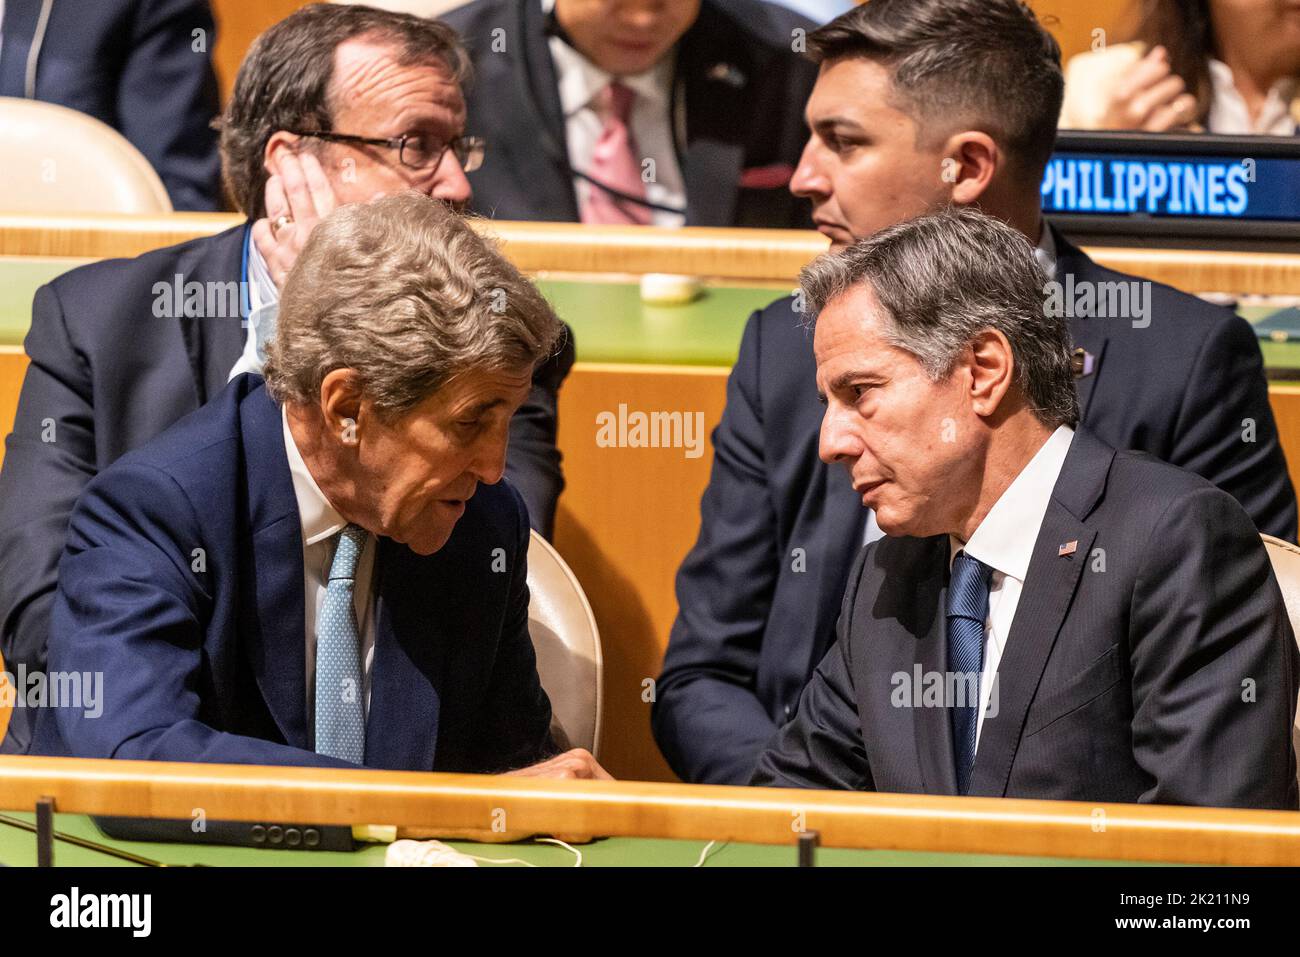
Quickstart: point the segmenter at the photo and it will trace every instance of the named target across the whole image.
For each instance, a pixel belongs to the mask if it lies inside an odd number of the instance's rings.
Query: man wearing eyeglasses
[[[435,21],[353,5],[313,4],[296,12],[258,37],[245,58],[221,128],[224,184],[249,221],[231,230],[132,259],[96,263],[67,273],[36,292],[26,350],[31,359],[0,476],[0,649],[7,671],[20,677],[43,670],[58,563],[72,507],[89,480],[123,454],[143,444],[212,398],[238,372],[260,369],[281,284],[314,226],[335,207],[413,189],[462,209],[472,194],[465,174],[482,160],[484,145],[463,135],[467,116],[460,86],[469,62],[454,31]],[[555,440],[557,391],[574,360],[571,335],[557,352],[537,367],[528,400],[511,421],[506,475],[525,499],[533,527],[548,534],[563,481]],[[0,753],[25,752],[35,718],[30,709],[16,709]]]

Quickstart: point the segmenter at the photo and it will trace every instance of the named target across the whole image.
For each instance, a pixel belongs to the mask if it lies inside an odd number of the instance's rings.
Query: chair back
[[[173,209],[165,187],[147,159],[120,133],[97,119],[63,106],[20,98],[0,97],[0,184],[0,212],[61,212],[152,214],[172,213]]]
[[[539,677],[550,699],[553,712],[552,730],[562,748],[581,747],[598,756],[601,726],[603,666],[599,631],[589,603],[574,574],[555,549],[533,530],[528,555],[529,631],[536,652]]]

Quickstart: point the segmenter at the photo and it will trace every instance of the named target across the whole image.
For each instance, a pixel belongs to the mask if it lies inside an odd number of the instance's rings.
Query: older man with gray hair
[[[469,76],[469,59],[454,30],[433,20],[359,5],[312,3],[298,9],[257,38],[240,67],[222,123],[222,168],[231,199],[248,219],[231,229],[127,260],[105,260],[69,271],[36,292],[25,348],[30,359],[0,474],[0,653],[9,669],[43,670],[59,562],[73,505],[91,479],[125,453],[147,442],[219,393],[233,373],[260,372],[284,278],[317,222],[336,207],[412,189],[459,207],[471,198],[466,174],[484,160],[486,144],[467,135],[463,84]],[[531,524],[549,538],[563,481],[557,437],[558,392],[575,359],[571,335],[534,373],[532,394],[513,420],[507,474],[528,505]],[[31,743],[31,712],[17,711],[9,725],[0,753],[24,753]]]
[[[452,211],[428,196],[406,193],[367,204],[344,205],[316,227],[287,283],[265,378],[242,374],[208,404],[92,480],[73,513],[53,613],[51,669],[104,674],[103,713],[93,721],[75,708],[48,709],[39,717],[32,753],[86,757],[479,772],[518,770],[562,776],[604,776],[587,752],[557,755],[549,734],[551,708],[538,679],[527,623],[526,557],[530,531],[523,499],[503,478],[510,418],[529,393],[534,369],[554,348],[562,327],[536,289]]]
[[[1044,304],[1044,277],[1024,236],[996,219],[967,210],[938,213],[893,226],[807,267],[801,285],[815,313],[816,383],[825,403],[819,456],[847,467],[853,487],[887,534],[858,555],[841,608],[836,640],[801,696],[796,714],[762,753],[754,779],[757,784],[1073,800],[1277,808],[1297,807],[1296,765],[1290,738],[1297,700],[1297,648],[1277,583],[1254,525],[1233,497],[1202,478],[1139,452],[1116,451],[1079,426],[1066,323]]]

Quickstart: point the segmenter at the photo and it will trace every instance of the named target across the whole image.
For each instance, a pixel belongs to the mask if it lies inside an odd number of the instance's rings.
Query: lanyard
[[[243,325],[247,328],[251,310],[251,299],[249,287],[249,262],[251,231],[251,223],[246,225],[242,245],[240,291],[240,303]]]

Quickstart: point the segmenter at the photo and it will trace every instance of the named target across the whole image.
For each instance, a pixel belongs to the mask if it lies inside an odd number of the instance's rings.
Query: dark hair
[[[470,60],[455,30],[435,20],[351,4],[314,3],[302,8],[263,32],[254,42],[238,70],[233,93],[220,124],[223,177],[230,197],[250,219],[264,216],[265,146],[276,131],[293,129],[330,130],[335,50],[344,42],[359,37],[371,37],[396,47],[400,64],[443,63],[458,83],[464,84],[470,76]]]
[[[1140,0],[1136,26],[1130,39],[1142,41],[1148,49],[1158,45],[1166,47],[1172,73],[1182,78],[1187,91],[1195,96],[1197,101],[1197,122],[1204,124],[1208,117],[1212,96],[1209,59],[1217,54],[1208,0]]]
[[[1013,352],[1015,381],[1035,418],[1051,428],[1078,423],[1079,409],[1072,368],[1070,331],[1063,314],[1044,306],[1044,275],[1025,236],[1002,221],[970,208],[951,207],[885,228],[847,248],[818,257],[801,271],[800,282],[810,314],[819,313],[826,305],[861,284],[870,288],[889,319],[881,334],[887,342],[913,355],[933,382],[948,379],[959,356],[983,329],[996,329],[1005,335]]]
[[[808,36],[809,55],[816,63],[858,57],[871,59],[890,69],[897,106],[912,115],[919,123],[960,122],[991,135],[1008,153],[1019,172],[1037,182],[1053,148],[1064,88],[1060,49],[1054,38],[1041,26],[1032,10],[1020,0],[872,0],[837,17]]]

